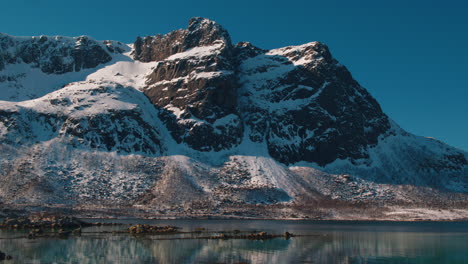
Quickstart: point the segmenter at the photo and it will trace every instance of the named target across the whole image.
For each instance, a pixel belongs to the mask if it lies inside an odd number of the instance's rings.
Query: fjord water
[[[201,227],[206,229],[204,234],[183,234],[133,237],[127,234],[100,233],[95,231],[123,230],[129,226],[108,226],[84,228],[81,237],[70,237],[66,239],[52,238],[40,238],[32,240],[21,238],[27,232],[0,230],[0,250],[15,258],[4,263],[426,263],[468,263],[468,222],[349,222],[244,220],[119,220],[123,223],[141,223],[161,225],[173,225],[182,227],[182,231],[192,231]],[[251,231],[265,231],[276,234],[281,234],[286,231],[296,234],[311,236],[291,238],[287,240],[283,238],[262,241],[238,239],[218,240],[196,239],[197,236],[204,236],[232,230]],[[96,220],[102,223],[106,220]]]

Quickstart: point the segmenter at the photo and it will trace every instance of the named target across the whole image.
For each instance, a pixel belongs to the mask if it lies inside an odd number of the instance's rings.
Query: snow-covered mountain
[[[103,206],[107,208],[130,206],[155,212],[176,211],[186,214],[204,213],[220,213],[227,208],[247,208],[253,205],[290,206],[329,202],[408,204],[466,204],[468,191],[468,154],[434,139],[416,136],[406,132],[385,115],[376,101],[331,54],[326,44],[316,42],[270,50],[263,50],[247,42],[232,45],[228,32],[215,22],[202,18],[192,18],[187,28],[152,37],[138,38],[131,46],[114,41],[97,41],[89,37],[15,37],[0,33],[0,202],[6,205]]]

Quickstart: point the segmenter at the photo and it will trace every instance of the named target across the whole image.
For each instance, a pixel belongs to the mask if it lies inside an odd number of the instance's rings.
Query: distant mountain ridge
[[[115,41],[97,41],[89,37],[16,37],[0,33],[0,106],[0,203],[12,206],[50,204],[68,206],[129,206],[155,212],[169,211],[188,215],[203,212],[217,215],[227,208],[247,208],[251,205],[287,206],[303,204],[307,201],[380,202],[387,204],[436,203],[466,203],[468,191],[468,154],[434,139],[419,137],[406,132],[393,122],[381,109],[378,103],[331,54],[326,44],[315,42],[265,51],[247,42],[232,44],[229,34],[222,26],[206,18],[191,18],[187,29],[180,29],[167,34],[138,38],[131,46]]]

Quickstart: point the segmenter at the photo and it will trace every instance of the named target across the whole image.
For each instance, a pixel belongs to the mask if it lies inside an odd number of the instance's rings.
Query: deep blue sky
[[[186,27],[189,18],[195,16],[208,17],[218,22],[228,29],[234,42],[249,41],[262,48],[273,48],[304,43],[317,40],[327,44],[336,58],[350,69],[355,78],[379,101],[384,111],[407,131],[420,135],[435,137],[461,149],[468,150],[468,39],[468,2],[451,0],[379,1],[374,0],[352,1],[275,0],[267,1],[242,0],[232,1],[153,1],[123,1],[119,0],[109,1],[4,0],[0,12],[0,31],[14,35],[61,35],[74,36],[87,34],[97,39],[113,39],[128,43],[133,42],[136,36],[152,35]]]

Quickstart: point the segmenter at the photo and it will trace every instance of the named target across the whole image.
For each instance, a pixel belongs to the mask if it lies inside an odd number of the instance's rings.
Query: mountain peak
[[[188,28],[176,30],[163,35],[149,36],[142,38],[138,37],[134,44],[135,49],[134,58],[143,62],[160,61],[165,59],[177,53],[183,52],[195,47],[210,46],[216,42],[222,41],[225,47],[232,47],[231,40],[228,32],[219,24],[207,18],[195,17],[189,20]]]
[[[228,32],[219,24],[212,20],[206,18],[198,17],[194,17],[189,20],[189,24],[188,29],[189,34],[188,35],[194,37],[192,45],[199,46],[203,46],[210,45],[217,40],[221,40],[227,44],[227,45],[231,45],[231,40]]]
[[[207,18],[199,17],[193,17],[189,20],[188,29],[188,30],[193,31],[203,27],[210,27],[214,26],[220,28],[222,28],[221,25],[214,21]]]

